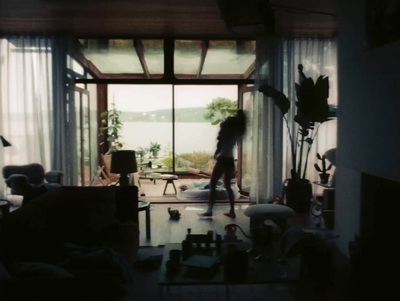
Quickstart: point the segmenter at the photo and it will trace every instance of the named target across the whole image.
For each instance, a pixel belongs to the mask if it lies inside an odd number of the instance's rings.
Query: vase
[[[320,173],[319,175],[321,184],[327,184],[329,180],[330,174],[328,173]]]
[[[288,179],[284,181],[284,195],[286,199],[286,205],[290,207],[297,213],[308,213],[310,208],[312,196],[312,185],[310,181],[306,179],[295,180],[293,179]]]

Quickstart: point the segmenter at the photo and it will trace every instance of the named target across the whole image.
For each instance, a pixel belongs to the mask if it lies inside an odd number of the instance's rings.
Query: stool
[[[247,208],[244,212],[245,215],[251,218],[251,223],[263,222],[266,220],[271,220],[275,222],[281,229],[283,232],[286,228],[287,224],[287,219],[295,215],[295,211],[291,208],[285,205],[271,204],[255,204],[257,205],[252,205]]]
[[[146,174],[146,178],[151,179],[149,180],[153,181],[154,186],[156,184],[156,180],[159,179],[161,179],[162,174],[160,173],[148,173],[150,174]]]
[[[251,254],[258,254],[256,257],[257,260],[264,261],[269,260],[269,258],[255,251],[256,247],[256,243],[261,241],[261,245],[269,244],[272,242],[271,239],[272,234],[271,230],[264,225],[264,220],[272,220],[283,232],[286,228],[287,223],[287,219],[295,215],[295,213],[293,209],[284,205],[270,204],[256,204],[248,207],[244,212],[246,216],[250,217],[250,229],[253,234],[253,247],[248,252]]]
[[[178,176],[174,175],[167,174],[163,174],[162,176],[161,174],[161,179],[165,180],[166,182],[166,184],[164,190],[163,195],[167,194],[165,193],[167,188],[168,184],[172,184],[173,187],[175,191],[175,194],[177,194],[177,191],[174,183],[175,182],[173,181],[178,179]]]

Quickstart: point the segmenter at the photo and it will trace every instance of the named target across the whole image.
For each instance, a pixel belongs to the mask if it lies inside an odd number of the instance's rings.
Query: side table
[[[146,237],[149,241],[151,238],[151,227],[150,212],[151,206],[150,208],[150,203],[145,201],[139,201],[138,206],[138,211],[145,211],[145,217],[146,233]]]

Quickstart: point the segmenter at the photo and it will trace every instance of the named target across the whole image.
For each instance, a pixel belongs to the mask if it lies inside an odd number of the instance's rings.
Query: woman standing
[[[236,216],[234,209],[234,197],[231,185],[231,181],[235,172],[234,157],[234,146],[241,140],[245,133],[246,125],[246,117],[244,112],[240,108],[237,112],[235,116],[228,117],[227,119],[220,124],[220,130],[217,139],[218,141],[216,150],[214,154],[214,159],[217,159],[211,175],[210,184],[209,203],[207,211],[198,215],[211,218],[215,200],[217,181],[223,176],[224,185],[227,193],[230,205],[230,211],[224,214],[234,219]]]

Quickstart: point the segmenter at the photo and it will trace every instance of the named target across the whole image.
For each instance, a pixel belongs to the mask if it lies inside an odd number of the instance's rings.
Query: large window
[[[172,129],[172,85],[108,85],[108,106],[110,109],[114,107],[121,112],[121,121],[123,122],[122,135],[120,141],[124,143],[124,149],[131,149],[142,155],[138,157],[138,161],[139,165],[147,163],[151,161],[153,166],[158,168],[163,171],[172,171],[172,166],[168,159],[172,151],[173,138]],[[160,147],[159,152],[153,152],[154,147],[157,143]]]
[[[152,169],[161,172],[171,171],[178,172],[186,172],[188,167],[200,169],[207,168],[215,150],[219,124],[213,124],[214,119],[207,118],[208,105],[228,102],[237,107],[238,89],[236,85],[126,85],[108,85],[108,108],[115,108],[121,112],[121,120],[123,124],[121,140],[124,144],[124,149],[132,149],[137,152],[139,165],[143,168],[151,161]],[[213,117],[220,119],[224,117],[217,109]],[[160,148],[158,152],[153,152],[153,147],[158,144]]]
[[[236,106],[238,97],[237,86],[233,85],[220,85],[208,86],[203,85],[191,86],[184,85],[175,87],[175,171],[186,171],[188,167],[199,169],[207,169],[209,162],[213,157],[216,145],[216,139],[219,128],[219,124],[212,124],[214,120],[208,120],[205,116],[207,112],[207,107],[223,100],[231,102]],[[219,113],[217,110],[213,110],[217,118]]]

